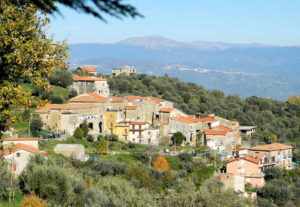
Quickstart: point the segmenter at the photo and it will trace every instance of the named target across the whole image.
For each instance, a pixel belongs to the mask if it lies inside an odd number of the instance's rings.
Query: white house
[[[26,167],[31,158],[34,154],[41,153],[41,152],[38,148],[38,138],[8,138],[3,140],[4,150],[1,152],[4,158],[9,164],[11,168],[12,172],[13,172],[17,175],[20,175],[21,173]]]

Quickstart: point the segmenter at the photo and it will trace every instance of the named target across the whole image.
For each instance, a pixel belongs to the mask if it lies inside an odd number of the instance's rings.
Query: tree
[[[38,197],[37,197],[33,192],[28,195],[24,196],[22,203],[21,202],[21,207],[47,207],[47,202],[44,200]]]
[[[171,138],[172,142],[173,140],[173,145],[176,144],[177,146],[182,144],[182,142],[186,139],[184,135],[180,132],[176,132]]]
[[[33,82],[35,85],[48,90],[48,86],[47,77],[57,68],[63,68],[65,65],[64,61],[66,58],[66,48],[65,44],[55,43],[47,37],[45,29],[50,20],[35,6],[27,1],[13,1],[1,0],[0,3],[0,87],[0,137],[2,134],[1,132],[9,128],[10,118],[11,112],[13,107],[23,107],[27,109],[34,103],[38,105],[41,104],[39,99],[35,100],[30,93],[23,89],[22,82]]]
[[[31,120],[30,127],[30,131],[32,135],[32,136],[37,137],[39,137],[39,133],[41,130],[43,126],[43,123],[40,118],[35,118]]]
[[[282,180],[275,179],[268,182],[263,186],[263,187],[258,190],[258,194],[260,197],[270,199],[275,203],[280,206],[281,206],[286,202],[290,200],[292,196],[292,192],[290,188],[288,183]]]
[[[107,142],[104,138],[100,138],[97,144],[96,149],[98,153],[105,154],[108,152],[108,146]]]
[[[169,168],[169,163],[167,161],[164,157],[160,155],[160,157],[159,155],[154,163],[154,167],[158,170],[161,171],[168,170]]]
[[[65,69],[63,70],[55,70],[51,76],[50,75],[49,80],[50,84],[63,87],[64,88],[66,88],[73,83],[73,77],[71,73]]]
[[[288,98],[285,102],[291,104],[300,104],[300,97],[298,96],[292,96]]]
[[[75,130],[74,135],[75,138],[82,139],[84,136],[83,130],[80,128],[78,126]]]
[[[269,168],[264,171],[265,177],[264,177],[266,181],[272,180],[275,179],[280,179],[282,177],[283,173],[281,168],[277,167],[271,167],[273,168]]]
[[[7,162],[3,160],[0,159],[0,178],[1,176],[0,183],[0,199],[6,199],[10,200],[13,194],[13,192],[16,188],[17,190],[17,180],[16,180],[14,175],[10,170]]]
[[[122,0],[87,0],[89,1],[79,0],[74,1],[66,0],[59,0],[45,1],[33,0],[29,0],[29,2],[31,2],[47,13],[60,12],[55,4],[58,3],[64,4],[64,5],[69,7],[75,10],[91,14],[101,20],[105,21],[104,16],[103,18],[103,13],[117,18],[120,19],[123,17],[128,17],[126,16],[135,17],[142,17],[133,6],[127,4],[123,4]],[[26,2],[28,1],[24,0],[20,2]]]
[[[85,137],[86,137],[89,131],[89,127],[88,126],[87,121],[85,121],[81,124],[80,125],[81,130],[82,129],[84,136]]]

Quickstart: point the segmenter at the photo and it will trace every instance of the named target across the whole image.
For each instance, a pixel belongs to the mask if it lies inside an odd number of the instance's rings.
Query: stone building
[[[48,128],[59,134],[72,135],[77,127],[86,120],[89,127],[89,134],[95,134],[103,133],[104,125],[104,114],[102,114],[102,110],[96,104],[90,103],[74,103],[72,104],[48,104],[43,108],[35,111],[40,115],[45,128]]]
[[[125,66],[121,68],[116,68],[112,69],[112,74],[113,76],[117,76],[123,74],[128,75],[132,74],[136,74],[136,69],[128,66]]]
[[[216,181],[217,180],[223,183],[223,189],[226,190],[232,190],[236,193],[241,193],[245,192],[245,181],[243,176],[237,174],[229,173],[223,173],[225,174],[220,174],[220,175],[216,177]]]
[[[82,76],[75,76],[77,77],[73,77],[73,85],[70,87],[76,90],[78,94],[91,93],[96,93],[104,97],[109,97],[110,92],[109,91],[109,87],[106,79],[89,76],[84,77]]]

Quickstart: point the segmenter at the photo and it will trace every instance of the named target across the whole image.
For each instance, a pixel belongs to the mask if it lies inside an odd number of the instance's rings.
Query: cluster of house
[[[226,172],[221,174],[217,177],[218,180],[223,182],[225,188],[229,189],[229,188],[233,189],[236,193],[244,195],[248,195],[245,191],[245,183],[253,187],[260,187],[265,184],[264,175],[264,170],[275,166],[280,167],[286,169],[292,169],[292,151],[293,147],[285,144],[277,143],[273,143],[266,145],[258,146],[250,148],[237,148],[233,149],[232,153],[232,157],[227,160]]]
[[[177,132],[181,132],[185,137],[184,144],[196,145],[196,143],[209,146],[210,148],[219,152],[226,152],[231,153],[232,148],[241,144],[241,136],[239,123],[235,121],[231,121],[211,114],[204,114],[188,115],[173,106],[173,103],[159,98],[139,96],[128,96],[122,97],[114,96],[110,96],[109,86],[106,79],[92,76],[75,76],[73,84],[71,87],[77,91],[79,95],[70,99],[68,103],[64,104],[49,104],[42,108],[36,111],[40,116],[44,124],[44,127],[58,134],[69,136],[73,135],[76,128],[86,120],[89,128],[89,133],[96,136],[100,134],[114,134],[118,136],[120,140],[135,143],[157,145],[163,140],[171,142],[172,135]],[[251,131],[256,128],[254,126]]]
[[[248,147],[241,139],[242,135],[251,137],[255,132],[256,126],[239,126],[239,122],[229,120],[210,114],[204,114],[188,115],[173,106],[172,102],[155,97],[133,96],[117,97],[119,96],[110,96],[109,86],[106,79],[92,76],[73,76],[74,81],[71,87],[77,91],[79,95],[70,99],[68,103],[64,104],[48,104],[44,107],[35,111],[40,115],[45,128],[62,135],[68,136],[72,136],[76,128],[80,126],[84,121],[88,124],[90,134],[96,137],[100,134],[113,134],[117,135],[120,141],[151,145],[157,145],[161,142],[172,142],[171,138],[176,132],[180,132],[185,136],[184,144],[208,146],[212,150],[219,154],[223,154],[225,158],[229,158],[227,164],[227,173],[219,176],[222,181],[232,183],[232,179],[239,183],[242,178],[243,183],[249,183],[255,186],[261,186],[264,184],[263,173],[264,169],[274,165],[290,169],[292,166],[291,158],[292,154],[292,147],[278,143],[246,149],[247,148],[236,148],[242,146]],[[21,150],[32,153],[41,153],[38,149],[37,138],[24,138],[26,143],[19,138],[9,138],[4,140],[3,144],[14,144],[11,151],[2,151],[9,161],[18,165],[17,159],[21,159],[20,154],[15,154]],[[75,155],[71,153],[82,152],[82,146],[61,146],[57,147],[56,151],[67,156],[71,156],[80,159],[85,159],[84,152]],[[87,70],[90,74],[94,74],[95,70],[90,67],[81,67],[81,70]],[[234,190],[243,192],[244,189],[238,187]],[[23,155],[22,159],[27,159],[28,156]],[[22,165],[16,171],[22,170]],[[17,167],[12,166],[14,170]]]

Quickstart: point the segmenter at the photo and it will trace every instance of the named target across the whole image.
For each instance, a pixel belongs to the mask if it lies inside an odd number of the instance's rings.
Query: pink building
[[[231,173],[240,175],[244,176],[245,182],[245,183],[249,183],[253,186],[255,186],[259,187],[264,185],[264,175],[262,171],[262,162],[265,155],[263,154],[256,153],[254,154],[247,154],[242,157],[238,158],[230,158],[227,163],[227,173]]]

